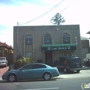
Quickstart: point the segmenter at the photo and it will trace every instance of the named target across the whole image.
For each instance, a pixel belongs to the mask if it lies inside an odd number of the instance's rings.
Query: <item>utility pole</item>
[[[17,23],[17,56],[18,56],[18,21]],[[17,58],[18,58],[18,57],[17,57]]]

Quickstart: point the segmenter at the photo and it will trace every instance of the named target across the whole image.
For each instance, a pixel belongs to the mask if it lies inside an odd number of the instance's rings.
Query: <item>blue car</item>
[[[41,63],[30,63],[32,64],[28,64],[16,70],[7,71],[7,72],[3,74],[2,79],[4,80],[8,80],[6,81],[12,82],[20,80],[37,79],[43,79],[49,81],[47,80],[51,80],[52,77],[55,77],[60,75],[59,71],[58,71],[57,67],[52,67],[48,65]]]

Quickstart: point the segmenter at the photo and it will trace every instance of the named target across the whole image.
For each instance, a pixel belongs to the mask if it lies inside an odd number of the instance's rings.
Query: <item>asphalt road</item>
[[[89,84],[90,82],[90,78],[86,78],[88,77],[84,78],[73,78],[59,79],[54,79],[50,81],[36,80],[26,81],[10,83],[8,82],[4,82],[4,81],[0,83],[0,90],[82,90],[81,85],[84,83]],[[86,90],[90,90],[90,88],[88,89]]]

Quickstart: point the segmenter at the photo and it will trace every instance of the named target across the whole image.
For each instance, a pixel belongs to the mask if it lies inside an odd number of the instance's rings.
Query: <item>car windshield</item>
[[[81,62],[81,59],[79,58],[72,58],[68,61],[73,62],[71,61],[76,62]]]
[[[5,58],[0,58],[0,60],[5,60]]]

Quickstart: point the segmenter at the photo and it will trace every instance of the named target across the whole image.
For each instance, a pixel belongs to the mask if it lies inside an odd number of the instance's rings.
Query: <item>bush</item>
[[[31,58],[27,57],[24,57],[17,60],[14,60],[14,68],[16,69],[21,67],[27,64],[32,63],[35,61]]]

